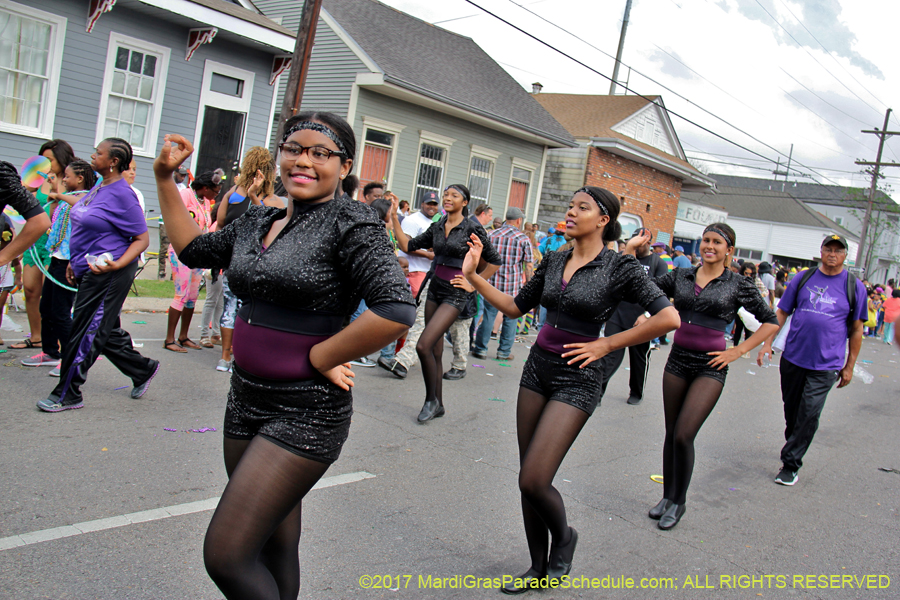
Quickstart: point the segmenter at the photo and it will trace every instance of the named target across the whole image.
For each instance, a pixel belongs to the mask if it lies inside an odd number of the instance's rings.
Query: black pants
[[[786,442],[781,452],[781,459],[785,468],[796,472],[802,465],[802,459],[809,447],[815,434],[827,395],[838,379],[836,371],[816,371],[803,368],[791,363],[782,356],[780,363],[780,373],[786,426],[785,435]]]
[[[65,289],[52,282],[49,278],[45,278],[40,303],[42,352],[56,359],[61,358],[61,352],[68,346],[70,333],[72,326],[72,318],[71,314],[76,292]],[[68,284],[65,271],[70,261],[53,257],[48,270],[51,277],[64,284]]]
[[[154,366],[149,359],[134,351],[129,333],[121,329],[119,314],[138,268],[136,261],[122,269],[99,275],[89,272],[82,277],[75,299],[74,312],[70,341],[63,349],[60,380],[50,397],[66,405],[79,403],[82,397],[80,388],[86,380],[87,372],[101,354],[105,357],[137,386],[145,382],[152,374]]]
[[[629,356],[630,370],[629,383],[631,396],[642,398],[649,368],[650,342],[645,342],[627,348]],[[622,348],[608,354],[601,359],[601,366],[603,374],[603,380],[600,394],[605,395],[607,384],[623,362],[626,349]],[[613,322],[606,322],[604,335],[608,337],[629,329]]]

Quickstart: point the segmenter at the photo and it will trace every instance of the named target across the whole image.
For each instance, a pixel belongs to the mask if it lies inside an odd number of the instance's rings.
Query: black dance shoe
[[[651,509],[648,514],[651,519],[659,520],[665,513],[672,504],[672,501],[667,499],[663,498],[660,502]]]
[[[567,545],[558,546],[551,544],[549,559],[548,569],[547,573],[549,580],[560,580],[564,575],[568,575],[571,570],[573,557],[578,538],[577,532],[574,528],[570,527],[571,535],[570,540]]]
[[[430,420],[441,417],[445,414],[445,410],[443,406],[439,404],[436,400],[432,400],[424,402],[425,403],[417,418],[419,423],[424,423]]]
[[[680,521],[686,510],[686,504],[676,504],[672,503],[660,519],[658,523],[658,528],[664,530],[668,530],[672,528]]]
[[[536,570],[532,567],[525,573],[514,578],[512,582],[501,587],[501,592],[510,595],[517,595],[532,590],[544,589],[546,582],[547,573],[542,573]]]

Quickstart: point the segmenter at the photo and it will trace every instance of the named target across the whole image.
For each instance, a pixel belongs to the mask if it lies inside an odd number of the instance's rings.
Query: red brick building
[[[619,197],[623,207],[620,221],[626,238],[638,226],[651,227],[659,241],[671,243],[681,191],[709,191],[716,183],[689,164],[660,97],[655,95],[648,101],[638,96],[604,96],[537,93],[532,96],[577,139],[580,147],[572,149],[555,149],[548,152],[538,219],[543,229],[563,218],[572,193],[582,185],[592,185],[607,189]]]

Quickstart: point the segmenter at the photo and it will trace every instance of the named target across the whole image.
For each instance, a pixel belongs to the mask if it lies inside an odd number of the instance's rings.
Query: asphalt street
[[[641,406],[627,406],[627,359],[563,464],[554,483],[565,498],[570,522],[580,533],[571,589],[530,592],[525,597],[638,599],[751,598],[900,598],[900,457],[897,426],[900,415],[900,351],[866,339],[860,359],[875,381],[832,391],[796,487],[775,485],[784,426],[777,368],[762,369],[746,358],[733,362],[722,398],[697,439],[697,459],[685,516],[674,530],[661,532],[645,513],[660,499],[663,487],[650,478],[660,473],[663,426],[661,379],[668,348],[653,353],[647,394]],[[222,599],[205,572],[202,559],[203,535],[226,481],[221,454],[221,425],[230,376],[214,371],[219,349],[176,354],[163,349],[165,314],[127,313],[121,318],[144,354],[162,361],[162,370],[143,399],[131,400],[129,381],[104,359],[89,372],[83,409],[47,415],[34,407],[54,387],[47,368],[24,368],[17,363],[26,351],[0,352],[0,394],[3,428],[0,478],[0,597],[19,599]],[[313,490],[304,501],[304,531],[300,546],[303,598],[499,598],[491,578],[522,573],[529,563],[518,501],[515,401],[528,340],[515,344],[513,361],[470,360],[466,379],[443,385],[447,416],[422,426],[415,421],[425,391],[418,366],[402,382],[381,369],[356,368],[355,411],[349,441],[324,480],[330,487]],[[17,336],[4,330],[5,349]]]

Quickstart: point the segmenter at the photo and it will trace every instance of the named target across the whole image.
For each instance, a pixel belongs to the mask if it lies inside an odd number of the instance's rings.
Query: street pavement
[[[527,593],[539,598],[682,599],[707,598],[900,598],[900,459],[897,424],[900,413],[900,352],[875,340],[865,340],[860,358],[875,382],[832,391],[796,487],[775,485],[784,428],[777,367],[762,369],[746,358],[732,363],[724,394],[697,439],[697,459],[684,518],[672,531],[661,532],[645,513],[660,499],[663,487],[649,477],[660,473],[663,420],[660,382],[668,348],[652,353],[647,396],[640,406],[627,406],[627,360],[565,460],[554,482],[566,501],[570,523],[580,531],[571,582],[581,588]],[[123,326],[131,332],[142,353],[162,361],[162,370],[143,399],[129,399],[130,382],[104,359],[89,372],[83,409],[55,414],[40,413],[34,406],[55,385],[46,368],[22,368],[17,361],[30,353],[9,350],[0,355],[0,384],[4,429],[0,479],[0,599],[214,599],[223,597],[206,575],[202,559],[202,541],[215,502],[226,482],[221,455],[221,427],[229,376],[214,370],[219,348],[178,354],[163,350],[165,314],[123,313]],[[324,481],[331,486],[311,491],[304,502],[304,530],[300,546],[302,598],[498,598],[500,593],[480,579],[520,574],[529,566],[517,494],[515,397],[530,338],[514,345],[514,361],[471,360],[465,380],[443,383],[447,416],[422,426],[415,421],[425,391],[418,366],[402,382],[379,368],[356,368],[355,411],[349,441]],[[7,347],[17,335],[4,330]]]

